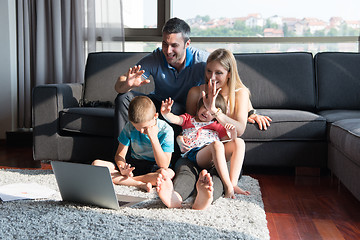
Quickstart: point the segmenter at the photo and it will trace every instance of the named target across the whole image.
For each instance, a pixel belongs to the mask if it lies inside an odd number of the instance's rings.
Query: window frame
[[[357,42],[358,48],[358,52],[360,52],[360,36],[337,36],[333,37],[191,37],[191,41],[197,43],[273,43],[331,43],[336,43]],[[153,29],[145,29],[125,28],[125,41],[134,42],[162,42],[162,32],[161,30],[167,19],[171,18],[172,0],[157,0],[158,8],[157,24],[157,28]]]

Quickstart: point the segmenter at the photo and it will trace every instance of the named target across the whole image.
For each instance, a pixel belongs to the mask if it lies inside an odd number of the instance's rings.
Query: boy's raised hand
[[[162,103],[160,111],[162,115],[167,114],[171,112],[172,104],[173,106],[174,102],[170,97],[164,101],[162,101]]]
[[[119,166],[121,167],[119,167],[121,175],[131,177],[133,177],[133,172],[132,172],[135,168],[136,167],[131,167],[131,165],[127,163],[125,163],[124,167]]]
[[[231,139],[235,139],[237,137],[237,133],[236,129],[234,125],[229,123],[226,123],[224,127],[227,131],[228,132],[229,132],[231,136],[230,137]]]

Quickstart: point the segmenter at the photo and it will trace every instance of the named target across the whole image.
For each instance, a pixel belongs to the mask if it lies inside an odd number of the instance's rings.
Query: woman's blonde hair
[[[245,90],[249,91],[248,89],[243,83],[240,78],[237,67],[237,64],[234,56],[229,50],[225,49],[217,49],[210,54],[207,60],[207,64],[214,61],[218,61],[230,74],[230,76],[228,80],[229,91],[229,95],[228,99],[230,115],[234,115],[233,114],[235,110],[235,92],[242,88],[247,89]]]

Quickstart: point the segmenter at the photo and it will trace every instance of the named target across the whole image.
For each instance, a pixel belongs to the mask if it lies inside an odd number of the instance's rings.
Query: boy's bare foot
[[[240,194],[246,195],[250,195],[251,193],[248,191],[246,191],[237,186],[234,186],[234,189],[235,193]]]
[[[197,195],[192,208],[196,210],[204,210],[209,207],[213,200],[213,190],[214,192],[212,178],[208,172],[205,169],[200,172],[198,181],[197,181],[196,185],[197,191]]]
[[[180,208],[182,204],[182,199],[180,195],[176,192],[174,191],[173,184],[171,178],[167,175],[166,170],[162,169],[157,179],[157,185],[156,189],[161,200],[168,208]]]
[[[149,181],[148,183],[144,183],[137,186],[136,187],[143,190],[147,192],[151,192],[152,188],[152,185]]]

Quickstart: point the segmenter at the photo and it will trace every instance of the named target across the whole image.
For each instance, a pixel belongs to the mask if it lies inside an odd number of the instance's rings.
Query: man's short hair
[[[128,117],[130,122],[135,123],[142,123],[146,122],[150,120],[155,116],[156,112],[156,108],[154,104],[150,98],[146,96],[136,96],[136,97],[132,99],[129,105],[128,112]]]
[[[175,17],[168,20],[165,24],[162,29],[162,33],[172,34],[173,33],[182,33],[183,38],[185,43],[190,39],[190,35],[191,31],[190,26],[183,20]]]

